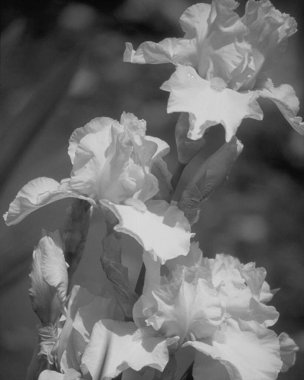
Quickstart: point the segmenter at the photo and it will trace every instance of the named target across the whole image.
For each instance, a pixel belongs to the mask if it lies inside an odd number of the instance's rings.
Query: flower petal
[[[295,19],[287,14],[282,13],[272,5],[269,0],[258,1],[250,0],[246,2],[245,14],[242,20],[249,30],[249,39],[254,48],[265,54],[270,52],[285,40],[296,32],[297,26]]]
[[[169,63],[191,65],[196,66],[197,62],[196,41],[193,39],[171,38],[166,38],[158,43],[147,41],[139,45],[139,46],[135,52],[131,43],[126,43],[126,47],[123,58],[124,62],[143,64],[149,63],[152,64]]]
[[[277,106],[284,117],[288,122],[299,134],[304,135],[304,123],[301,117],[297,116],[299,109],[299,101],[296,95],[294,89],[290,85],[286,84],[280,85],[279,87],[275,87],[269,78],[265,83],[263,89],[259,91],[259,96],[270,100],[274,102]]]
[[[280,350],[280,354],[283,364],[281,371],[286,372],[290,367],[294,365],[296,358],[296,353],[299,349],[299,348],[296,344],[293,339],[292,339],[284,332],[279,335]]]
[[[197,38],[201,40],[205,38],[208,31],[208,20],[210,16],[211,8],[210,4],[198,3],[200,4],[195,4],[187,8],[181,16],[180,19],[180,24],[182,28],[185,33],[185,38]]]
[[[275,333],[255,323],[237,322],[230,319],[226,326],[223,326],[222,330],[216,334],[212,342],[212,346],[201,342],[188,342],[184,345],[189,345],[219,361],[225,366],[230,376],[230,380],[275,380],[282,366],[282,362],[280,358],[280,352],[279,341]]]
[[[147,208],[142,210],[126,205],[118,205],[103,199],[100,203],[109,209],[113,212],[120,222],[115,228],[116,231],[125,233],[131,236],[141,244],[145,250],[151,254],[155,260],[160,260],[161,264],[167,260],[178,256],[187,254],[190,247],[190,239],[193,235],[190,231],[190,226],[182,211],[175,206],[163,201],[152,200],[146,203]]]
[[[70,369],[64,374],[54,371],[48,370],[44,370],[40,375],[38,379],[39,380],[82,380],[82,377],[80,373],[73,369]]]
[[[181,268],[174,273],[172,281],[157,288],[151,293],[154,300],[154,305],[149,311],[146,305],[144,313],[146,314],[146,323],[169,338],[180,337],[180,344],[186,339],[195,339],[210,338],[213,334],[218,326],[222,321],[223,311],[216,291],[203,279],[189,278],[189,274],[186,268]]]
[[[121,117],[121,124],[109,118],[103,118],[95,119],[76,134],[73,141],[79,142],[74,153],[73,167],[70,184],[75,191],[85,194],[96,200],[105,198],[117,203],[123,202],[129,198],[134,198],[145,201],[157,193],[158,189],[157,179],[149,171],[155,154],[164,154],[169,149],[166,143],[160,145],[159,139],[146,139],[145,135],[146,127],[146,122],[137,118],[133,114],[123,113]],[[86,133],[82,138],[78,136]],[[74,147],[72,144],[72,156]]]
[[[250,301],[249,310],[250,316],[249,318],[254,320],[265,325],[266,326],[272,326],[278,321],[279,317],[279,313],[274,306],[272,306],[266,305],[261,302],[257,301],[256,299],[252,298]]]
[[[44,371],[40,373],[38,380],[66,380],[64,379],[65,375],[64,374],[54,371],[48,370],[44,370]]]
[[[160,139],[156,137],[149,136],[145,136],[145,140],[148,141],[155,143],[157,148],[156,149],[155,153],[153,153],[152,157],[152,161],[156,160],[163,157],[168,154],[170,150],[170,146],[163,140]]]
[[[199,62],[198,71],[201,76],[208,80],[218,77],[222,79],[231,89],[238,89],[254,75],[255,71],[255,67],[250,44],[246,41],[247,29],[235,10],[239,4],[234,0],[221,0],[212,2],[210,16],[208,20],[208,33],[206,38],[202,39],[199,48]]]
[[[133,322],[120,322],[112,320],[101,320],[95,324],[92,333],[91,338],[82,358],[82,368],[83,372],[88,371],[92,377],[92,380],[105,380],[115,377],[128,368],[138,371],[144,367],[149,366],[157,369],[163,371],[168,361],[168,353],[166,341],[162,338],[151,335],[148,328],[138,330]]]
[[[80,363],[80,359],[90,338],[92,330],[96,322],[100,320],[100,318],[114,318],[120,320],[124,319],[124,316],[117,303],[110,297],[96,296],[92,294],[84,288],[77,285],[72,289],[67,310],[67,317],[64,326],[60,335],[57,351],[57,355],[61,370],[65,372],[70,368],[79,369]]]
[[[29,182],[18,192],[14,201],[10,204],[8,212],[4,215],[4,219],[7,225],[11,225],[16,224],[23,220],[27,215],[40,208],[53,202],[66,198],[72,197],[86,200],[92,203],[94,203],[90,198],[83,196],[78,193],[73,191],[69,186],[68,180],[63,180],[59,183],[53,179],[45,177],[40,177]]]
[[[200,77],[194,69],[188,66],[178,66],[171,78],[162,85],[161,89],[170,92],[167,110],[169,113],[176,112],[186,112],[190,113],[189,119],[190,125],[188,136],[191,139],[196,140],[202,137],[206,129],[214,125],[221,123],[225,129],[226,135],[226,141],[229,141],[236,132],[239,126],[244,118],[253,118],[261,121],[263,116],[262,112],[256,100],[257,94],[253,92],[239,93],[227,88],[216,88],[216,83],[207,81]]]
[[[91,133],[95,133],[104,131],[106,133],[105,136],[109,131],[109,126],[116,125],[118,124],[118,122],[108,117],[101,117],[97,118],[94,118],[83,127],[78,128],[73,131],[69,140],[68,154],[69,154],[72,164],[74,164],[75,155],[78,147],[82,138]],[[107,141],[104,142],[107,144]]]

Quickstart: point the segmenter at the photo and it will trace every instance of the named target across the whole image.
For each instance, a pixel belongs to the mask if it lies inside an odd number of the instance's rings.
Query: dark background
[[[18,190],[28,181],[39,176],[48,176],[58,180],[69,175],[70,165],[67,153],[68,138],[73,130],[96,116],[107,116],[119,119],[121,112],[125,110],[147,120],[148,133],[165,139],[173,146],[174,127],[177,115],[166,114],[167,94],[158,89],[173,71],[173,67],[168,65],[130,65],[122,62],[125,41],[132,41],[135,46],[146,39],[157,41],[165,37],[182,35],[177,20],[184,9],[195,1],[175,0],[84,1],[80,2],[58,1],[7,1],[1,3],[1,21],[0,160],[0,212],[5,212]],[[269,282],[272,288],[281,288],[273,300],[282,316],[275,327],[276,332],[286,331],[294,338],[300,347],[297,363],[287,374],[280,374],[280,379],[301,380],[304,370],[304,138],[295,133],[272,104],[263,102],[265,117],[263,122],[245,120],[237,134],[244,144],[244,150],[233,169],[228,182],[204,205],[200,221],[195,229],[205,255],[212,256],[217,252],[226,252],[237,256],[244,262],[253,261],[267,269]],[[61,201],[34,213],[17,226],[8,228],[0,221],[0,357],[1,379],[22,380],[36,340],[35,326],[39,322],[32,311],[27,293],[32,250],[39,240],[41,229],[55,230],[65,222],[65,210],[70,201]],[[271,74],[276,84],[289,83],[294,87],[303,105],[303,25],[301,1],[272,1],[278,8],[297,18],[299,32],[291,38],[288,49],[279,59],[275,60]],[[86,253],[76,280],[92,289],[96,280],[102,289],[104,276],[97,264],[100,247],[100,230],[104,227],[96,214],[92,221]],[[137,275],[140,253],[136,252],[127,259],[134,282]],[[168,165],[173,171],[176,165],[176,154],[174,146],[168,158]],[[209,138],[223,139],[223,130],[214,126]],[[126,237],[126,248],[132,244]]]

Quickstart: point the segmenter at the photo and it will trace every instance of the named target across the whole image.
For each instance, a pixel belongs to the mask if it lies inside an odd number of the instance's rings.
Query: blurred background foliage
[[[185,8],[196,1],[178,0],[141,0],[81,1],[75,2],[59,0],[3,0],[1,6],[1,24],[0,171],[1,213],[5,212],[18,190],[28,181],[39,176],[48,176],[59,180],[69,175],[70,165],[67,153],[68,138],[72,131],[96,116],[108,116],[118,120],[124,110],[147,120],[148,132],[169,142],[172,149],[167,161],[173,172],[177,162],[173,138],[177,114],[167,115],[166,110],[167,94],[158,89],[173,71],[173,67],[166,65],[144,66],[124,64],[122,58],[125,41],[132,41],[135,45],[146,40],[157,41],[168,36],[182,35],[177,20]],[[300,347],[297,363],[288,373],[280,375],[280,379],[301,380],[304,370],[304,138],[294,132],[273,105],[265,101],[263,107],[266,115],[263,122],[245,120],[237,135],[244,144],[243,152],[233,168],[229,180],[203,207],[200,221],[194,228],[205,255],[212,256],[217,252],[225,252],[238,256],[242,262],[253,261],[267,269],[269,282],[273,288],[280,288],[273,301],[282,316],[275,328],[278,332],[285,330],[294,338]],[[0,221],[0,327],[0,358],[1,378],[15,380],[23,379],[36,339],[35,327],[38,321],[32,311],[28,296],[29,273],[33,248],[39,240],[42,228],[53,230],[64,224],[68,201],[61,201],[36,212],[18,225],[8,228]],[[273,5],[297,18],[300,30],[290,41],[288,49],[281,57],[274,60],[271,75],[275,83],[290,83],[295,89],[303,105],[303,55],[304,21],[301,17],[302,5],[300,0],[285,1],[273,0]],[[98,293],[95,283],[101,288],[107,285],[99,261],[103,223],[100,216],[94,213],[86,251],[75,280]],[[126,236],[125,241],[126,261],[134,283],[140,266],[140,249]],[[223,128],[214,126],[208,133],[209,146],[224,140]],[[300,114],[304,114],[302,105]]]

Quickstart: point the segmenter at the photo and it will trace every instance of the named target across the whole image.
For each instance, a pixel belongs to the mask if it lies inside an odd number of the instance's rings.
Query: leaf
[[[189,220],[191,224],[195,223],[198,219],[198,215],[202,202],[206,200],[222,183],[226,178],[229,173],[234,162],[242,150],[242,144],[238,141],[236,137],[233,137],[230,142],[226,143],[205,161],[202,161],[204,156],[201,152],[197,154],[185,168],[183,172],[173,195],[173,200],[177,202],[180,209],[184,211],[185,215]]]
[[[121,250],[120,239],[117,237],[115,232],[113,232],[105,237],[103,241],[103,253],[101,257],[101,263],[106,275],[108,279],[112,284],[114,289],[115,296],[117,300],[124,312],[126,318],[132,319],[132,312],[133,306],[137,299],[138,298],[136,294],[132,289],[129,282],[128,273],[128,269],[122,265],[121,260]]]

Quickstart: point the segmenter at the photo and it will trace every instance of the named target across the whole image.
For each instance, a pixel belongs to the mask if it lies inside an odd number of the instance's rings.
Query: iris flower
[[[44,206],[64,198],[72,197],[86,200],[94,206],[105,207],[115,214],[120,223],[115,226],[116,230],[130,235],[138,241],[146,251],[151,253],[155,260],[165,261],[179,255],[186,255],[189,249],[191,235],[189,223],[181,210],[163,200],[151,200],[159,191],[158,179],[152,172],[155,164],[163,172],[161,177],[162,185],[170,175],[162,158],[170,149],[167,143],[155,137],[146,136],[146,121],[137,119],[133,114],[123,113],[119,122],[107,117],[95,118],[83,127],[75,130],[70,137],[68,152],[73,166],[70,177],[58,182],[54,179],[43,177],[32,180],[20,190],[4,216],[7,225],[14,225],[24,219],[27,215]]]
[[[174,63],[176,70],[160,89],[170,92],[167,109],[169,113],[176,112],[189,112],[189,124],[188,137],[193,140],[201,138],[208,127],[221,123],[225,129],[226,141],[230,140],[237,130],[244,118],[263,119],[263,113],[257,101],[259,97],[269,99],[274,102],[290,125],[299,133],[304,134],[304,122],[297,115],[299,108],[299,102],[294,90],[289,84],[282,84],[276,88],[270,78],[263,78],[262,73],[266,63],[273,54],[296,30],[296,21],[291,17],[276,10],[269,0],[249,0],[246,5],[245,14],[241,18],[235,11],[239,4],[234,0],[213,0],[211,4],[200,3],[187,8],[180,18],[180,25],[185,34],[183,38],[167,38],[158,43],[148,41],[141,44],[137,50],[133,50],[132,44],[127,43],[123,61],[134,63],[145,64]]]
[[[134,306],[133,313],[134,322],[125,322],[108,319],[102,319],[95,324],[90,340],[83,356],[83,360],[90,356],[87,369],[94,380],[101,380],[114,377],[127,368],[132,368],[137,371],[146,365],[162,371],[168,362],[170,356],[190,345],[194,349],[194,358],[193,375],[195,380],[206,378],[241,380],[275,380],[279,372],[287,370],[294,362],[297,345],[285,334],[278,335],[267,327],[277,322],[278,314],[274,307],[267,305],[273,295],[265,279],[266,271],[262,268],[257,268],[252,263],[244,265],[231,256],[217,255],[215,259],[203,258],[201,252],[196,244],[192,244],[189,254],[169,261],[161,268],[158,262],[153,261],[149,255],[145,255],[146,275],[143,293]]]

